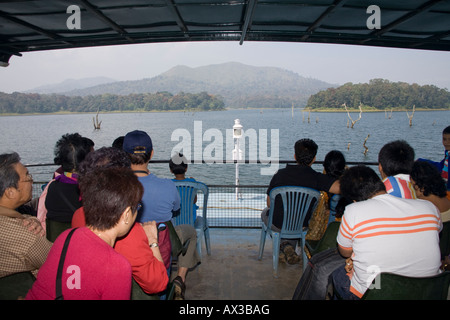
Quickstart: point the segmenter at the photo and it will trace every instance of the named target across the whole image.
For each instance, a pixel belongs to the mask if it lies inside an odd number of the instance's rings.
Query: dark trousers
[[[341,266],[334,271],[331,276],[332,280],[334,293],[335,297],[338,297],[345,300],[360,300],[357,296],[350,292],[350,280],[349,276],[348,276],[344,266]]]

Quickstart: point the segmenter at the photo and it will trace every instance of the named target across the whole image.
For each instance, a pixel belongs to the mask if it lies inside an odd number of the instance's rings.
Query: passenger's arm
[[[340,184],[339,180],[336,180],[331,186],[329,190],[330,193],[336,194],[340,194]]]
[[[131,265],[134,280],[139,284],[143,291],[149,294],[157,293],[163,291],[167,287],[168,279],[168,275],[158,246],[150,249],[149,244],[155,242],[157,232],[155,222],[149,222],[145,229],[141,224],[137,223],[133,226],[128,234],[117,241],[114,248],[116,251],[127,259]],[[147,231],[151,231],[148,236]]]
[[[24,215],[24,219],[22,219],[22,222],[25,227],[27,227],[28,231],[36,235],[43,236],[41,237],[45,236],[46,233],[42,226],[40,222],[36,217],[32,217],[27,215]]]
[[[353,250],[352,248],[347,248],[343,247],[340,245],[338,245],[338,248],[339,252],[343,257],[348,258],[352,256]]]
[[[155,221],[150,221],[141,224],[148,239],[149,245],[153,243],[158,243],[158,233]],[[160,252],[159,247],[151,247],[151,249],[155,258],[161,262],[164,262]]]

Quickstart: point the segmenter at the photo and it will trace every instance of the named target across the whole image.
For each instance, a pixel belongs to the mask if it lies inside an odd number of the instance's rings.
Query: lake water
[[[365,162],[376,162],[379,150],[386,143],[393,140],[404,139],[415,149],[416,157],[424,157],[435,160],[441,160],[443,153],[441,134],[443,128],[449,125],[450,111],[415,112],[411,128],[406,112],[393,112],[391,119],[386,118],[385,112],[363,113],[360,121],[356,122],[353,129],[347,127],[348,117],[346,113],[310,113],[308,122],[308,113],[296,109],[292,115],[291,109],[275,110],[231,110],[216,112],[124,113],[100,114],[98,119],[102,121],[101,130],[93,130],[93,114],[13,116],[0,116],[0,153],[17,151],[25,164],[53,163],[53,150],[55,143],[63,134],[77,132],[95,141],[95,147],[110,146],[115,138],[135,129],[144,130],[152,137],[155,152],[153,160],[168,160],[172,152],[184,146],[184,152],[191,155],[190,159],[211,162],[215,159],[230,160],[234,143],[230,132],[236,118],[240,120],[247,137],[243,154],[247,160],[267,160],[266,164],[239,164],[240,184],[268,184],[272,174],[278,167],[275,160],[293,160],[293,147],[296,140],[303,138],[312,138],[319,146],[317,160],[322,161],[327,152],[333,149],[341,150],[348,161]],[[188,175],[210,184],[235,184],[235,164],[228,164],[208,163],[189,166]],[[32,167],[30,170],[38,181],[45,181],[49,179],[54,168]],[[171,177],[167,164],[150,164],[150,171],[162,177]],[[363,144],[368,135],[367,143],[368,151],[365,156]],[[322,170],[322,165],[315,165],[315,170]],[[358,118],[358,113],[351,113],[353,119]],[[262,174],[261,169],[268,171]]]

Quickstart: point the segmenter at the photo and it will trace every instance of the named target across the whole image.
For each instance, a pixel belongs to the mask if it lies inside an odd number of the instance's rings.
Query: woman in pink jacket
[[[132,275],[130,263],[123,256],[116,252],[113,248],[117,238],[125,236],[133,225],[143,192],[142,186],[132,171],[128,168],[107,168],[89,172],[80,179],[79,183],[82,194],[86,221],[86,227],[76,228],[71,238],[63,264],[61,286],[62,297],[67,300],[104,300],[129,299],[131,292]],[[57,298],[56,290],[58,289],[56,285],[57,272],[63,246],[68,235],[73,228],[62,233],[55,241],[46,261],[39,271],[37,278],[32,288],[27,295],[26,299],[35,300],[45,300]]]

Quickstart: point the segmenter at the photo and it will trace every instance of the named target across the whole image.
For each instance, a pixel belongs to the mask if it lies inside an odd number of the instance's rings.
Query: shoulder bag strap
[[[65,241],[61,254],[58,267],[56,279],[56,283],[55,292],[56,292],[55,296],[55,300],[64,300],[62,293],[62,279],[63,267],[69,243],[72,236],[76,228],[75,228],[70,231],[65,240]]]

